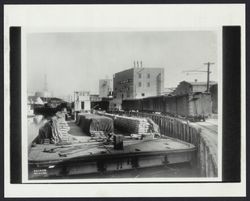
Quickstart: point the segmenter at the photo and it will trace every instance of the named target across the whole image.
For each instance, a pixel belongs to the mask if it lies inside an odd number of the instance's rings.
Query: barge
[[[29,175],[29,179],[59,178],[96,173],[100,173],[126,170],[130,170],[158,166],[166,166],[171,164],[186,163],[192,163],[195,158],[195,146],[189,143],[176,139],[164,136],[152,137],[149,137],[153,135],[146,135],[142,138],[137,134],[126,136],[118,134],[114,134],[112,140],[109,140],[91,135],[85,135],[81,128],[73,121],[67,122],[69,129],[68,135],[75,139],[69,143],[49,143],[46,139],[41,143],[36,143],[31,147],[28,155]],[[122,146],[116,146],[120,144]]]

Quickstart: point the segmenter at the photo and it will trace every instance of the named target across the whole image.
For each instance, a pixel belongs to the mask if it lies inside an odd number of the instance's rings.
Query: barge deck
[[[83,133],[80,128],[73,122],[68,122],[70,129],[69,133],[78,141],[68,145],[44,144],[37,144],[30,149],[29,156],[29,179],[39,179],[43,178],[72,176],[79,175],[127,170],[150,167],[170,165],[170,164],[187,163],[185,162],[192,163],[195,157],[195,146],[191,144],[174,138],[164,137],[153,139],[144,139],[140,140],[126,137],[123,142],[123,150],[118,150],[114,149],[114,145],[111,143],[105,143],[102,141],[98,141]]]

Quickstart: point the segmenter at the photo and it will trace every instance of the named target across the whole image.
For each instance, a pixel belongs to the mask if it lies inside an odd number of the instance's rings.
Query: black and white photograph
[[[151,31],[101,32],[66,32],[35,33],[27,34],[26,42],[27,74],[28,144],[29,148],[28,157],[29,179],[92,178],[188,177],[218,177],[218,100],[217,57],[218,47],[216,31]]]
[[[56,197],[107,197],[132,195],[138,197],[218,196],[245,195],[245,158],[244,101],[245,45],[245,14],[238,12],[244,10],[244,5],[146,5],[47,5],[5,6],[4,38],[5,86],[5,111],[11,114],[6,116],[6,125],[9,124],[4,141],[5,155],[8,161],[5,166],[6,195],[13,196]],[[33,191],[27,190],[29,185]]]

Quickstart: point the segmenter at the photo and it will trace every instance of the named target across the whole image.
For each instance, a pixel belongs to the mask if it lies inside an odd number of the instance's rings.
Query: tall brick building
[[[164,90],[164,69],[162,68],[155,68],[137,67],[133,67],[135,68],[128,69],[114,74],[113,81],[113,91],[114,103],[119,109],[119,106],[124,99],[134,99],[160,95]]]

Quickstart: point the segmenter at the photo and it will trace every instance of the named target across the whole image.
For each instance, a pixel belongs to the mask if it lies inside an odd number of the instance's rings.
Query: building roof
[[[43,105],[44,103],[40,97],[34,96],[28,96],[28,103],[31,104],[36,104]]]
[[[162,67],[132,67],[134,68],[129,68],[115,73],[114,75],[117,74],[122,73],[128,71],[134,70],[137,69],[137,70],[140,69],[140,70],[147,69],[162,70],[164,70],[164,68]]]
[[[207,85],[207,82],[193,82],[184,81],[180,82],[183,83],[184,82],[194,86],[198,86]],[[210,81],[209,84],[212,85],[216,84],[218,83],[214,81]]]

